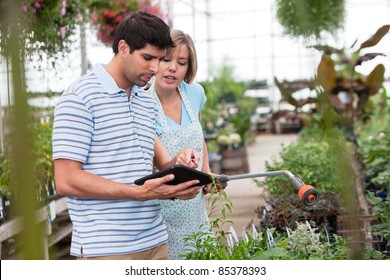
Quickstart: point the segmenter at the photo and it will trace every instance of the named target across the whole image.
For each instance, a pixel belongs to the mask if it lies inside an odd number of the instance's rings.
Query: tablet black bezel
[[[165,183],[171,185],[175,185],[192,180],[199,180],[200,182],[193,186],[201,186],[206,185],[212,183],[212,176],[209,174],[187,167],[183,165],[176,165],[171,167],[161,170],[149,175],[145,176],[134,181],[134,184],[139,185],[143,185],[147,180],[159,178],[169,174],[174,174],[175,178],[171,181]]]

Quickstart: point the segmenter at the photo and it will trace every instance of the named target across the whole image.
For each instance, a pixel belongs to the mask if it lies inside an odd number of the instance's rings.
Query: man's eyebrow
[[[158,56],[156,56],[146,52],[140,54],[143,56],[146,56],[152,58],[161,58]],[[163,55],[162,57],[164,57]]]

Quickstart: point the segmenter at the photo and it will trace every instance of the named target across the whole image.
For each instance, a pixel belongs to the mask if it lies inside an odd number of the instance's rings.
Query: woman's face
[[[187,73],[189,65],[189,52],[188,47],[184,44],[182,44],[177,46],[171,54],[166,56],[161,60],[159,70],[156,76],[156,82],[160,88],[165,89],[176,89],[179,84],[183,81]]]

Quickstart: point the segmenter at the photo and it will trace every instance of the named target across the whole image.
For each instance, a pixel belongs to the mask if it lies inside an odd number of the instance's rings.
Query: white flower
[[[220,144],[225,145],[229,144],[229,140],[228,136],[224,135],[219,135],[217,138],[217,142]]]
[[[241,139],[240,135],[236,133],[232,133],[229,137],[229,142],[232,144],[237,143],[241,143]]]
[[[378,139],[380,139],[380,140],[385,138],[385,133],[384,132],[380,132],[378,135]]]

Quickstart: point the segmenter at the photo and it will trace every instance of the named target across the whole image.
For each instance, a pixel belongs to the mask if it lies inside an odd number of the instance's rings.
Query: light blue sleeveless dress
[[[160,200],[162,215],[166,223],[168,230],[168,250],[169,258],[173,260],[184,259],[180,255],[186,252],[184,247],[184,243],[183,239],[186,235],[199,230],[202,225],[209,222],[205,202],[203,190],[194,199],[188,200]],[[151,94],[156,100],[158,111],[159,123],[161,130],[160,138],[171,157],[175,156],[180,149],[190,147],[198,152],[200,156],[200,160],[198,170],[202,168],[203,150],[203,133],[201,125],[197,116],[194,113],[181,84],[178,88],[181,96],[182,102],[190,117],[191,123],[183,127],[172,129],[169,127],[168,122],[159,99],[152,84],[150,90]]]

